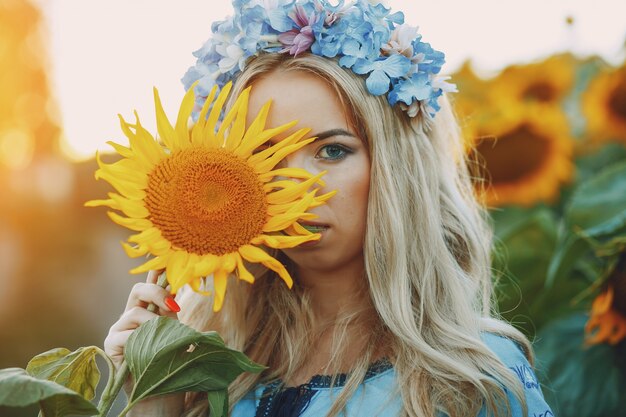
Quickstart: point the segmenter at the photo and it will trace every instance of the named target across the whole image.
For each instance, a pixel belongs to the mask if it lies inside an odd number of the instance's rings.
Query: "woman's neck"
[[[311,299],[311,303],[315,316],[320,324],[331,323],[342,316],[351,314],[355,312],[368,310],[369,302],[365,289],[367,285],[364,265],[362,257],[333,270],[321,270],[297,268],[297,275],[300,282],[306,289]]]

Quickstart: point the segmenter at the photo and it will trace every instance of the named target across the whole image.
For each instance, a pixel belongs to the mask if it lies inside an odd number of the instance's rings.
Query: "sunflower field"
[[[626,63],[613,67],[596,56],[583,60],[568,54],[551,56],[539,62],[510,66],[490,78],[478,76],[468,61],[452,76],[461,91],[454,98],[471,162],[470,166],[478,194],[490,210],[495,231],[494,268],[500,314],[519,328],[535,343],[537,372],[544,388],[544,393],[557,415],[565,417],[623,416],[626,409]]]

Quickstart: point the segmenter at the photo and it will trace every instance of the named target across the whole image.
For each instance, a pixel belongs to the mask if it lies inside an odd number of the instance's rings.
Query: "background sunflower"
[[[603,141],[610,140],[619,140],[626,144],[626,64],[618,68],[604,68],[590,83],[583,96],[582,103],[583,110],[587,123],[588,135],[591,139]]]

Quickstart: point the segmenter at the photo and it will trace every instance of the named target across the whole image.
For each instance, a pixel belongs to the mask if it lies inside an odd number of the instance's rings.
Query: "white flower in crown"
[[[403,55],[410,59],[414,58],[413,42],[419,34],[418,31],[418,27],[414,27],[407,24],[403,24],[398,26],[391,32],[391,36],[389,42],[381,47],[382,51],[387,55],[390,55],[394,53],[398,53]]]
[[[222,73],[227,73],[232,70],[238,65],[240,69],[244,67],[246,58],[244,54],[244,50],[238,45],[234,43],[230,44],[220,44],[216,45],[216,52],[220,54],[223,58],[218,63],[219,68]]]

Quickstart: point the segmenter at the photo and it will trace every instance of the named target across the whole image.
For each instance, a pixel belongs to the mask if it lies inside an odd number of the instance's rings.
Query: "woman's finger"
[[[161,270],[152,270],[148,272],[146,280],[147,283],[151,283],[156,284],[159,276],[166,270],[163,269],[159,269]]]
[[[155,304],[161,310],[169,312],[176,312],[180,311],[180,307],[176,303],[170,293],[165,289],[153,283],[136,283],[133,287],[129,296],[125,310],[126,312],[134,307],[146,308],[151,303]]]
[[[123,330],[125,331],[110,332],[106,338],[104,342],[104,347],[105,351],[110,357],[114,358],[118,357],[122,357],[124,348],[129,337],[134,330]]]
[[[114,332],[118,332],[128,330],[134,330],[142,324],[158,316],[157,314],[149,311],[145,309],[138,306],[135,306],[123,313],[119,320],[110,328],[110,333]]]

